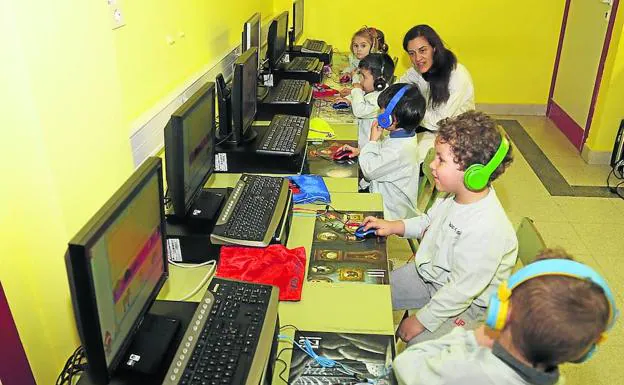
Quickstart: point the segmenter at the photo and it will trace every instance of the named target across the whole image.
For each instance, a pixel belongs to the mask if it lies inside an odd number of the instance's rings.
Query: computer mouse
[[[350,159],[350,155],[353,153],[349,150],[343,149],[338,149],[332,156],[333,160],[336,161],[345,161],[349,159]]]
[[[343,109],[347,109],[351,107],[350,106],[347,102],[341,101],[333,104],[332,105],[333,108],[339,110]]]
[[[351,80],[351,76],[348,74],[344,74],[346,75],[342,75],[339,79],[339,82],[342,83],[349,83]]]
[[[360,225],[356,230],[354,234],[356,238],[365,239],[372,238],[376,236],[376,229],[372,228],[368,229],[369,230],[364,230],[364,225]]]

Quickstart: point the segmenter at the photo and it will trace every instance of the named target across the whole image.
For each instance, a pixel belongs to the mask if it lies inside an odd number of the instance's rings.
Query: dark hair
[[[376,53],[371,53],[365,57],[359,62],[358,67],[360,69],[364,69],[369,70],[375,79],[381,77],[388,83],[390,82],[394,74],[394,63],[390,56],[386,54]],[[382,66],[383,68],[383,74],[382,71]]]
[[[451,73],[456,67],[457,63],[456,56],[449,50],[444,45],[439,35],[429,26],[424,25],[418,25],[410,29],[405,35],[403,41],[403,49],[407,52],[407,46],[410,41],[419,37],[424,37],[434,50],[432,67],[426,72],[421,75],[430,84],[430,104],[434,108],[444,103],[448,100],[450,95],[449,84]]]
[[[385,109],[398,91],[404,87],[408,87],[408,89],[396,105],[392,112],[392,116],[396,119],[397,127],[401,128],[407,131],[415,130],[420,124],[424,116],[426,108],[426,101],[415,84],[397,83],[391,85],[379,94],[378,101],[378,106]]]
[[[602,288],[590,280],[567,276],[545,275],[532,278],[522,283],[513,290],[511,297],[511,313],[508,326],[513,344],[531,364],[552,367],[567,361],[574,361],[584,354],[606,329],[609,316],[609,303]],[[572,259],[564,250],[545,249],[538,255],[537,261],[552,258],[565,259]]]
[[[376,37],[376,42],[377,46],[376,47],[379,53],[388,53],[389,49],[389,48],[385,41],[385,36],[383,32],[382,31],[378,29],[374,29]]]
[[[487,164],[492,158],[498,149],[502,140],[501,133],[497,128],[496,122],[490,117],[484,113],[472,110],[461,114],[455,117],[443,119],[438,124],[439,127],[436,141],[449,144],[455,162],[460,165],[461,170],[466,170],[470,166],[474,164]],[[509,150],[502,162],[491,175],[489,179],[488,185],[503,173],[513,160],[512,147],[511,142]]]

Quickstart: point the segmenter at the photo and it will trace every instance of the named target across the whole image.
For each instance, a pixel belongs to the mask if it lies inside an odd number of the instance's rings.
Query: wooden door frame
[[[587,118],[583,128],[573,120],[553,99],[558,69],[560,61],[567,23],[570,6],[572,0],[566,0],[556,56],[548,99],[546,114],[580,152],[589,134],[602,79],[605,64],[610,44],[618,8],[619,0],[613,0],[610,16],[606,32],[600,59]]]

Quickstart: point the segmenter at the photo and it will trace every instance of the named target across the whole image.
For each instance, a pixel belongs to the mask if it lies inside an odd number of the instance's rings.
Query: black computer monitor
[[[162,167],[160,158],[148,158],[107,202],[69,242],[66,264],[77,328],[88,360],[88,374],[96,384],[106,384],[119,365],[142,321],[168,276],[164,237],[165,224],[164,219]]]
[[[257,100],[258,54],[258,48],[252,47],[237,58],[234,64],[234,74],[232,84],[231,96],[233,127],[232,128],[232,142],[239,143],[251,140],[257,135],[251,127],[257,110]]]
[[[261,43],[261,13],[256,13],[244,23],[243,27],[242,38],[241,51],[244,52],[253,47],[258,48],[258,52],[260,51]]]
[[[167,187],[169,199],[173,208],[171,215],[180,218],[186,217],[193,203],[214,170],[215,148],[215,83],[209,82],[204,85],[174,112],[164,130]]]
[[[303,33],[304,21],[304,0],[294,0],[293,5],[293,20],[292,31],[293,35],[292,42],[293,44],[300,38]]]
[[[267,42],[268,46],[267,51],[267,58],[271,69],[277,68],[277,65],[282,59],[286,50],[288,27],[288,13],[287,10],[274,18],[269,27],[267,38]]]

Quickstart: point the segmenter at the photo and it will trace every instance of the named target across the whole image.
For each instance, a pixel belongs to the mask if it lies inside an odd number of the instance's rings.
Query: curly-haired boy
[[[435,143],[436,156],[430,165],[437,189],[449,193],[448,197],[437,200],[425,214],[405,220],[390,221],[369,217],[365,219],[365,229],[375,228],[377,236],[395,234],[409,238],[421,239],[414,261],[392,272],[390,276],[393,309],[419,309],[416,314],[403,320],[397,332],[398,336],[410,345],[446,334],[456,326],[474,327],[484,318],[489,298],[501,282],[509,277],[517,259],[517,237],[491,185],[492,181],[502,174],[512,161],[511,146],[505,136],[497,129],[495,121],[483,113],[471,111],[441,121]]]

